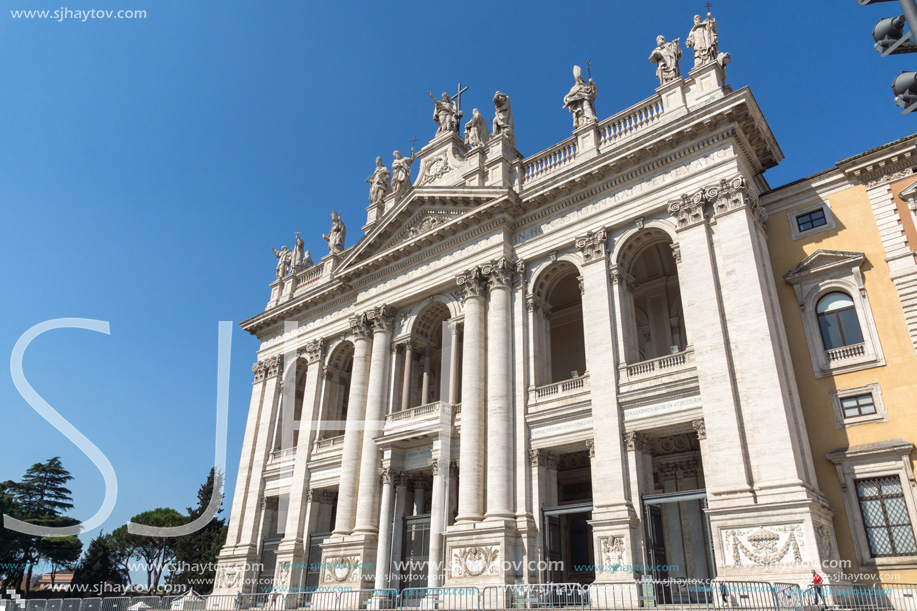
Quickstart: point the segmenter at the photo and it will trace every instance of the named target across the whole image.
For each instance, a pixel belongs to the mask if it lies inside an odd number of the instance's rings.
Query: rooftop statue
[[[293,257],[293,252],[289,250],[287,246],[283,245],[280,251],[271,246],[272,251],[278,259],[278,262],[276,268],[276,274],[277,280],[280,280],[292,271]]]
[[[438,124],[437,134],[451,132],[457,132],[460,119],[462,118],[462,114],[458,107],[457,103],[451,100],[449,94],[443,92],[441,101],[437,100],[428,90],[428,96],[434,101],[435,107],[433,121]]]
[[[391,180],[391,173],[384,165],[381,157],[376,157],[376,167],[371,177],[364,181],[370,184],[369,200],[372,204],[381,205],[384,198],[391,190],[390,182]]]
[[[666,42],[665,37],[661,35],[656,38],[657,46],[650,55],[649,60],[657,65],[656,74],[661,86],[680,78],[680,68],[678,63],[682,56],[683,52],[679,45],[680,39],[677,38],[670,42]]]
[[[340,253],[344,250],[344,244],[346,233],[346,228],[343,222],[337,212],[331,211],[332,222],[332,226],[328,234],[323,234],[323,238],[329,243],[329,251],[332,255]],[[381,163],[381,158],[377,158],[377,163]]]
[[[464,130],[466,145],[471,149],[485,145],[489,138],[489,134],[485,119],[480,113],[478,109],[474,107],[471,119],[466,124]]]
[[[718,37],[716,27],[716,21],[708,11],[706,20],[703,20],[700,15],[694,15],[694,24],[689,34],[686,39],[686,47],[694,50],[694,69],[710,62],[716,61],[718,53]]]
[[[392,163],[392,171],[391,188],[397,201],[411,185],[410,179],[411,171],[411,165],[416,158],[415,152],[412,145],[410,158],[406,158],[398,151],[394,151],[393,155],[395,159]]]
[[[292,265],[294,270],[297,270],[312,266],[314,263],[311,258],[310,251],[304,249],[304,243],[298,231],[296,234],[296,244],[293,251]]]
[[[582,76],[580,67],[576,64],[573,69],[575,84],[564,98],[564,107],[569,109],[574,118],[574,129],[596,120],[596,116],[594,102],[597,96],[597,88],[594,80],[590,77],[588,83]]]
[[[493,101],[495,105],[495,116],[492,123],[494,135],[501,135],[508,141],[511,146],[515,147],[515,141],[514,124],[509,96],[497,90],[495,94]]]

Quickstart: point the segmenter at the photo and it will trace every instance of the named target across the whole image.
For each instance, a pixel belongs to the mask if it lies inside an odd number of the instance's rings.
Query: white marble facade
[[[456,131],[442,130],[417,153],[418,174],[397,198],[391,193],[370,205],[363,235],[354,245],[274,282],[268,308],[242,325],[261,339],[241,462],[215,593],[257,592],[259,576],[276,588],[342,584],[360,588],[627,580],[641,576],[608,565],[676,564],[663,577],[801,580],[835,549],[830,510],[818,490],[763,231],[766,218],[757,195],[767,188],[761,174],[783,156],[749,89],[731,90],[720,63],[709,62],[661,86],[652,97],[605,120],[584,121],[568,139],[532,157],[523,157],[510,138],[497,132],[470,148]],[[409,578],[392,561],[425,557],[434,569]],[[544,568],[551,558],[562,562],[561,568]]]

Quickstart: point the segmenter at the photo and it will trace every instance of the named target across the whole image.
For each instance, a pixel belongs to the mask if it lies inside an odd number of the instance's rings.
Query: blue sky
[[[436,132],[428,92],[454,91],[459,81],[470,86],[462,105],[492,118],[495,89],[511,95],[519,150],[529,156],[570,135],[571,119],[561,102],[572,82],[571,67],[590,60],[599,91],[596,110],[602,119],[650,96],[657,84],[649,57],[657,34],[684,39],[703,1],[593,2],[319,2],[308,0],[60,0],[0,0],[0,291],[0,356],[7,360],[18,337],[35,324],[54,318],[81,317],[110,321],[111,336],[76,330],[53,331],[36,339],[25,356],[25,374],[34,388],[110,457],[118,476],[120,497],[104,529],[110,531],[141,511],[159,506],[188,507],[213,461],[218,320],[242,321],[264,309],[276,262],[268,246],[293,245],[294,231],[301,231],[313,255],[324,256],[331,209],[342,210],[350,246],[362,235],[369,175],[378,154],[388,163],[395,148],[407,152],[415,135],[423,145]],[[861,8],[854,0],[787,2],[714,2],[722,50],[732,54],[727,76],[734,87],[750,86],[787,158],[765,176],[775,186],[824,169],[840,159],[916,131],[917,114],[903,117],[894,105],[890,84],[900,70],[917,69],[917,55],[880,59],[869,36],[876,19],[896,13],[896,3]],[[18,479],[29,465],[59,455],[74,475],[75,518],[88,518],[103,501],[102,476],[85,456],[27,405],[5,372],[0,379],[0,480]],[[232,353],[227,491],[234,488],[257,342],[235,326]],[[33,20],[12,18],[10,10],[62,8],[147,10],[147,19]],[[681,65],[686,73],[692,56],[687,51]]]

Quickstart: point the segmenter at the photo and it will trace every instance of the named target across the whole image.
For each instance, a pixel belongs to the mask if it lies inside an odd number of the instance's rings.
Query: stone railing
[[[857,357],[863,356],[865,353],[865,346],[864,342],[859,344],[850,345],[825,351],[829,363],[831,363]]]
[[[344,442],[344,435],[339,435],[329,438],[316,440],[313,444],[313,454],[319,452],[328,451],[332,449],[336,446],[342,446]]]
[[[296,447],[293,447],[280,450],[276,450],[271,453],[268,460],[268,464],[270,464],[294,457],[295,457],[296,453]]]
[[[694,352],[693,347],[688,347],[686,350],[676,353],[632,364],[622,365],[619,369],[623,379],[621,381],[631,381],[663,374],[678,370],[694,362]]]
[[[600,122],[597,127],[599,134],[598,147],[604,147],[615,144],[657,123],[663,116],[663,104],[660,96],[656,95],[635,105]],[[551,148],[523,160],[524,185],[536,182],[576,162],[579,151],[576,136],[564,140]]]
[[[323,276],[325,265],[322,261],[317,264],[297,274],[294,292],[305,288],[317,282]]]
[[[588,392],[590,388],[590,380],[589,373],[587,372],[581,376],[559,382],[532,388],[528,390],[528,401],[529,405],[538,404]]]
[[[450,407],[448,404],[440,402],[431,403],[393,413],[386,416],[386,422],[396,422],[404,420],[412,420],[417,419]]]
[[[659,96],[654,96],[599,123],[600,137],[599,145],[602,146],[615,143],[657,122],[663,114],[663,105]]]
[[[576,138],[569,138],[545,151],[534,156],[523,162],[524,178],[524,183],[529,183],[540,179],[574,162],[576,157],[577,147]]]

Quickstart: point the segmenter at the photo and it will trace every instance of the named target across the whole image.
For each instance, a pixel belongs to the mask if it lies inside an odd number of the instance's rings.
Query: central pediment
[[[493,215],[510,208],[518,207],[518,195],[508,187],[427,186],[413,188],[403,200],[393,206],[347,254],[339,269],[340,274],[374,260],[387,261],[404,251],[414,251],[425,247],[434,241],[466,229]],[[391,256],[379,258],[387,253]]]

